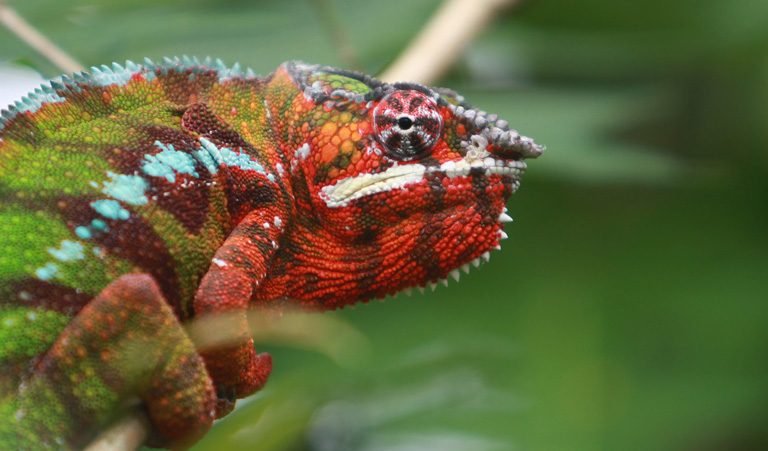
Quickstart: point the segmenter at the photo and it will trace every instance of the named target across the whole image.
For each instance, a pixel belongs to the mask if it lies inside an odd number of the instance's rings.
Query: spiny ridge
[[[127,83],[133,75],[140,73],[149,74],[158,70],[162,72],[188,70],[215,70],[221,81],[236,78],[252,79],[257,77],[256,73],[250,68],[243,69],[238,62],[229,67],[220,59],[214,60],[206,56],[202,61],[196,57],[185,56],[179,57],[164,57],[161,63],[157,64],[149,58],[145,58],[142,65],[129,60],[122,64],[116,63],[91,67],[88,71],[84,71],[62,75],[46,82],[28,94],[7,107],[0,109],[0,131],[18,115],[26,112],[33,113],[39,110],[43,105],[65,101],[65,97],[68,92],[81,92],[83,85],[107,86]]]

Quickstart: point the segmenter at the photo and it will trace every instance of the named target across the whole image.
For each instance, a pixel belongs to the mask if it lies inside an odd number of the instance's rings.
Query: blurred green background
[[[330,450],[768,450],[768,82],[768,2],[761,0],[648,0],[644,2],[613,0],[530,0],[499,16],[467,50],[441,83],[462,92],[472,104],[499,114],[524,133],[549,146],[545,156],[533,162],[509,208],[516,221],[507,227],[510,237],[486,266],[433,293],[390,299],[332,314],[361,330],[369,342],[369,355],[338,364],[324,355],[273,343],[259,346],[273,353],[276,365],[268,387],[216,427],[196,449]],[[8,3],[85,65],[169,55],[212,55],[268,73],[286,59],[349,66],[341,41],[354,51],[352,63],[368,73],[378,73],[399,54],[440,4],[437,0],[354,1],[350,0],[12,0]],[[31,66],[48,78],[58,71],[5,30],[0,30],[0,60]]]

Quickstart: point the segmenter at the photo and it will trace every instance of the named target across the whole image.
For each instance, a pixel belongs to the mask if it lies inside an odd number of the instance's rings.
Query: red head
[[[283,149],[290,160],[289,178],[296,204],[293,223],[273,263],[272,270],[257,297],[261,299],[288,298],[304,301],[310,305],[329,308],[398,292],[404,288],[435,283],[480,260],[501,243],[503,222],[509,221],[504,204],[517,187],[526,166],[522,159],[538,157],[544,149],[508,127],[507,122],[471,107],[455,92],[406,83],[386,84],[362,75],[325,67],[288,63],[277,72],[271,83],[274,95],[267,94],[273,116],[283,114],[280,131]],[[281,112],[274,103],[291,106]],[[299,88],[291,94],[287,87]]]

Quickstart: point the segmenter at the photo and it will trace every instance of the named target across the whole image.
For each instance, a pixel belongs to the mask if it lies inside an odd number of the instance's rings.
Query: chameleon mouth
[[[522,176],[527,166],[523,161],[509,160],[501,160],[490,157],[486,157],[472,160],[466,158],[456,161],[448,161],[435,168],[430,168],[432,172],[443,172],[449,177],[467,176],[474,171],[484,171],[485,175],[493,175],[510,176],[516,179]]]
[[[396,164],[381,173],[368,173],[341,179],[334,184],[323,187],[320,191],[320,196],[329,208],[335,208],[347,206],[352,201],[375,194],[402,189],[410,185],[423,181],[428,174],[441,173],[450,178],[465,177],[475,174],[489,176],[495,175],[504,177],[512,186],[514,191],[519,185],[519,180],[526,168],[526,164],[522,161],[512,160],[502,160],[490,157],[486,150],[485,154],[480,154],[469,152],[462,159],[448,161],[436,166],[426,166],[418,163],[402,165]]]

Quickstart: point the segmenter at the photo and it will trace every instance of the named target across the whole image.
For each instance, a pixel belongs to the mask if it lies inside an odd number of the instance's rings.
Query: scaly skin
[[[319,66],[287,63],[266,79],[216,62],[188,58],[92,69],[92,73],[60,78],[3,112],[0,135],[0,448],[81,447],[133,402],[141,401],[151,420],[155,445],[185,446],[202,436],[216,416],[226,415],[236,401],[263,386],[272,366],[269,356],[255,353],[244,318],[247,307],[273,308],[288,304],[316,310],[333,309],[439,281],[484,257],[501,242],[506,200],[518,186],[525,159],[538,156],[543,149],[493,116],[468,107],[455,92],[409,84],[385,84],[362,75]],[[190,318],[225,312],[234,313],[241,341],[226,347],[198,352],[180,325]]]

